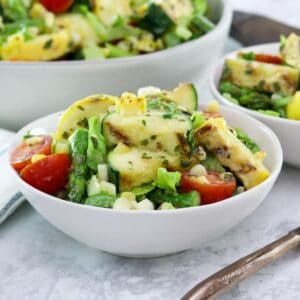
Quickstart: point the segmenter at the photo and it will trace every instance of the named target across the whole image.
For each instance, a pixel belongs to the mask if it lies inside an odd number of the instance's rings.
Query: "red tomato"
[[[50,155],[27,166],[22,170],[20,174],[22,179],[34,187],[46,193],[53,194],[57,192],[64,187],[67,181],[69,170],[71,166],[71,161],[68,154],[59,153]]]
[[[48,10],[56,14],[64,13],[65,12],[70,8],[73,3],[73,0],[40,0],[39,2]]]
[[[51,152],[52,137],[51,136],[43,135],[36,136],[42,139],[38,143],[31,145],[29,145],[24,142],[22,143],[12,152],[10,160],[11,164],[15,170],[20,171],[29,164],[31,163],[31,159],[33,155],[40,154],[49,155]]]
[[[283,63],[283,61],[281,57],[276,55],[262,54],[255,54],[255,60],[261,62],[275,64],[279,64],[279,65]]]
[[[210,183],[203,183],[199,182],[196,176],[191,176],[187,173],[183,173],[181,179],[181,189],[185,192],[189,192],[194,190],[199,192],[201,196],[201,204],[208,204],[220,201],[232,196],[236,188],[236,182],[234,177],[228,182],[221,179],[219,174],[215,172],[208,172],[206,177]]]

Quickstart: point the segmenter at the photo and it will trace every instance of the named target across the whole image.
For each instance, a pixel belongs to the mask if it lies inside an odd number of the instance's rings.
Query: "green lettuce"
[[[155,182],[156,186],[160,188],[160,189],[172,191],[176,192],[176,186],[178,186],[181,178],[181,173],[179,172],[169,172],[164,168],[159,168],[157,171],[157,176]]]

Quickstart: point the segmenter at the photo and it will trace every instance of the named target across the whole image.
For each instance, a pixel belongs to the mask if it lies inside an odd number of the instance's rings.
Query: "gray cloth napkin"
[[[2,129],[0,129],[0,224],[5,221],[7,217],[15,211],[19,205],[23,203],[25,200],[21,192],[19,192],[10,174],[8,162],[8,150],[10,139],[13,135],[13,133]]]

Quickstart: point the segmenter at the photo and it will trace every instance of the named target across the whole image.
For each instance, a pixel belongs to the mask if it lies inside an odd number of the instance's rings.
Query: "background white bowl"
[[[49,113],[58,111],[63,109],[80,97],[99,92],[117,94],[130,89],[134,90],[146,85],[155,85],[164,88],[174,88],[178,82],[192,82],[199,78],[221,53],[231,23],[232,13],[227,0],[209,0],[213,19],[219,22],[215,29],[201,38],[183,44],[176,47],[151,54],[126,58],[119,58],[102,61],[96,60],[86,61],[40,62],[25,63],[17,62],[0,62],[0,89],[1,93],[0,126],[9,129],[18,129],[30,121]]]
[[[271,128],[277,135],[281,143],[283,149],[284,161],[289,164],[300,168],[300,121],[268,116],[246,108],[231,102],[221,95],[218,89],[219,83],[221,77],[225,59],[228,57],[236,57],[237,52],[241,51],[246,52],[252,51],[255,53],[261,53],[278,54],[279,50],[279,43],[269,43],[271,44],[266,44],[243,48],[229,54],[222,58],[215,68],[210,79],[210,88],[213,95],[220,103],[238,110],[249,114],[263,122]]]
[[[245,129],[267,153],[266,165],[271,170],[271,176],[261,184],[248,191],[221,202],[204,206],[167,211],[121,211],[92,207],[64,201],[39,191],[21,180],[17,173],[10,167],[18,187],[37,211],[54,226],[75,239],[89,246],[119,255],[134,257],[150,257],[166,255],[174,253],[203,245],[207,241],[215,238],[221,235],[245,218],[261,203],[272,187],[281,169],[282,161],[282,151],[278,140],[274,133],[263,124],[251,117],[223,106],[221,110],[232,127],[240,127]],[[19,144],[22,136],[30,129],[43,127],[50,131],[54,131],[60,114],[56,113],[38,120],[24,127],[14,138],[10,151]]]

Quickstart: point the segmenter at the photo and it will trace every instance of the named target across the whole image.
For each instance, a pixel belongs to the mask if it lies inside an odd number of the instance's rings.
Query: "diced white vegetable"
[[[239,194],[245,191],[245,187],[241,186],[238,186],[236,190],[236,194]]]
[[[129,200],[128,200],[124,198],[117,198],[113,206],[113,209],[120,210],[130,210],[132,206]]]
[[[136,199],[136,197],[134,193],[130,192],[124,192],[121,194],[121,198],[124,198],[130,201],[135,201]]]
[[[137,93],[138,97],[144,97],[150,95],[156,95],[161,93],[161,89],[156,87],[150,86],[146,87],[139,88]]]
[[[101,187],[99,182],[96,176],[94,174],[89,181],[87,185],[87,193],[89,197],[92,196],[100,194],[101,190]]]
[[[98,169],[97,176],[99,181],[108,181],[108,169],[106,164],[99,164],[97,168]]]
[[[138,204],[136,200],[132,200],[134,201],[130,201],[131,206],[131,210],[137,210],[138,208]]]
[[[195,176],[203,176],[207,175],[207,172],[204,166],[200,164],[196,164],[198,165],[193,166],[190,171],[189,170],[190,175]]]
[[[209,184],[209,183],[208,179],[204,176],[199,176],[198,178],[197,176],[197,181],[200,183],[205,184]]]
[[[105,181],[101,181],[100,184],[100,192],[105,192],[112,195],[116,195],[116,186],[112,183]]]
[[[33,155],[31,159],[31,163],[34,163],[46,157],[46,155],[40,154],[35,154],[37,155]]]
[[[124,199],[126,199],[130,202],[131,206],[132,211],[133,210],[137,210],[137,203],[135,194],[131,192],[123,192],[120,197]]]
[[[150,200],[146,199],[143,200],[137,204],[137,210],[154,210],[154,206],[152,202]]]
[[[38,136],[32,136],[34,137],[30,137],[26,139],[25,138],[25,143],[30,146],[32,146],[41,142],[42,138]]]
[[[68,142],[62,141],[56,141],[54,148],[54,152],[57,153],[63,153],[68,154],[69,152],[69,146]]]
[[[172,204],[168,202],[165,202],[160,205],[159,210],[171,210],[176,208],[172,205]]]

